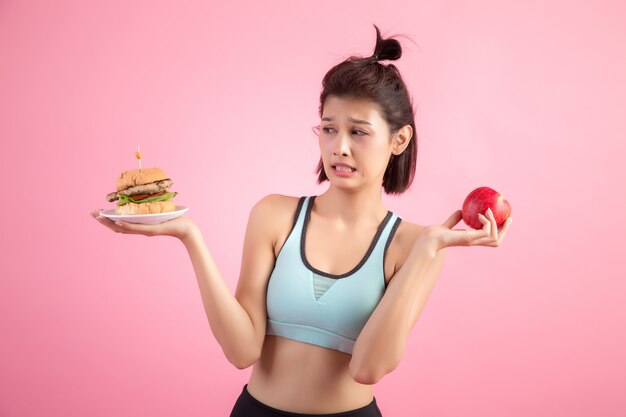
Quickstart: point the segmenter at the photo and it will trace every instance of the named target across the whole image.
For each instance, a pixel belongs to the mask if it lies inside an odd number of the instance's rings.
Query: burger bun
[[[130,215],[153,214],[172,212],[176,210],[175,204],[173,200],[166,200],[168,201],[161,202],[139,203],[140,204],[132,203],[128,203],[124,205],[116,207],[115,211],[117,215]]]
[[[163,180],[168,178],[164,171],[159,168],[153,167],[155,168],[147,168],[130,170],[121,173],[116,182],[116,188],[118,192],[134,186],[148,184],[157,181]]]

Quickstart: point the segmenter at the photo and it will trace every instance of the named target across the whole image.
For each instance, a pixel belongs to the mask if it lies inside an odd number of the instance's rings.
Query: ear
[[[393,134],[392,141],[392,153],[397,156],[401,154],[408,146],[413,135],[413,128],[409,125],[405,125]]]

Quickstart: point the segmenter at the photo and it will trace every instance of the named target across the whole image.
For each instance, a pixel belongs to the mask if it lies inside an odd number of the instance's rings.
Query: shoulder
[[[401,220],[389,248],[390,253],[392,253],[394,265],[394,273],[400,269],[408,258],[413,247],[416,241],[425,230],[426,226],[410,222],[403,219]],[[444,255],[444,251],[440,250],[436,256],[438,260],[443,260]]]
[[[295,217],[296,211],[302,197],[297,197],[278,194],[269,194],[258,200],[251,209],[249,222],[261,226],[272,236],[273,240],[277,240],[283,229],[290,227]]]
[[[258,215],[265,217],[269,220],[274,217],[282,217],[282,215],[287,214],[293,215],[294,210],[298,205],[301,198],[300,197],[288,196],[280,194],[270,194],[263,197],[255,203],[252,209],[252,212]]]
[[[409,222],[403,219],[402,219],[396,231],[392,244],[402,247],[406,247],[411,248],[416,240],[424,230],[425,226],[418,224]]]

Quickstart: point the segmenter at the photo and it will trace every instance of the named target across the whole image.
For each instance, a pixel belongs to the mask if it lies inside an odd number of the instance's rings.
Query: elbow
[[[360,370],[355,372],[351,372],[351,376],[354,381],[360,384],[369,385],[373,385],[377,383],[381,378],[382,380],[382,375],[372,372],[368,370]]]
[[[242,358],[244,359],[233,360],[229,359],[229,362],[233,365],[238,369],[241,370],[245,369],[253,365],[257,362],[258,358],[252,359]]]
[[[388,373],[393,369],[386,371],[383,367],[379,366],[373,366],[372,364],[364,365],[356,365],[351,361],[349,368],[351,377],[355,382],[366,385],[373,385],[377,383]]]
[[[250,362],[251,361],[247,361],[235,362],[231,361],[231,365],[232,363],[237,369],[242,370],[243,370],[253,365],[256,361]]]
[[[260,357],[260,352],[242,352],[237,355],[230,355],[226,354],[228,361],[234,366],[238,369],[241,370],[245,369],[253,365],[257,362]]]
[[[230,363],[236,368],[240,370],[243,370],[253,365],[255,363],[251,361],[243,361],[229,360]]]
[[[397,355],[387,353],[385,356],[388,360],[379,360],[372,358],[363,358],[359,359],[353,355],[349,365],[350,374],[353,380],[361,384],[372,385],[377,383],[387,374],[393,371],[398,365],[402,356],[401,354]]]

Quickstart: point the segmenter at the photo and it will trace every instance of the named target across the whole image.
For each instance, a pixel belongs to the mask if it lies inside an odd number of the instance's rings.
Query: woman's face
[[[392,152],[392,144],[389,126],[380,113],[377,104],[369,100],[328,96],[325,101],[320,127],[319,142],[324,169],[331,184],[354,187],[370,184],[381,186],[384,174]],[[354,169],[348,171],[337,169],[336,163],[342,163],[350,166]]]

